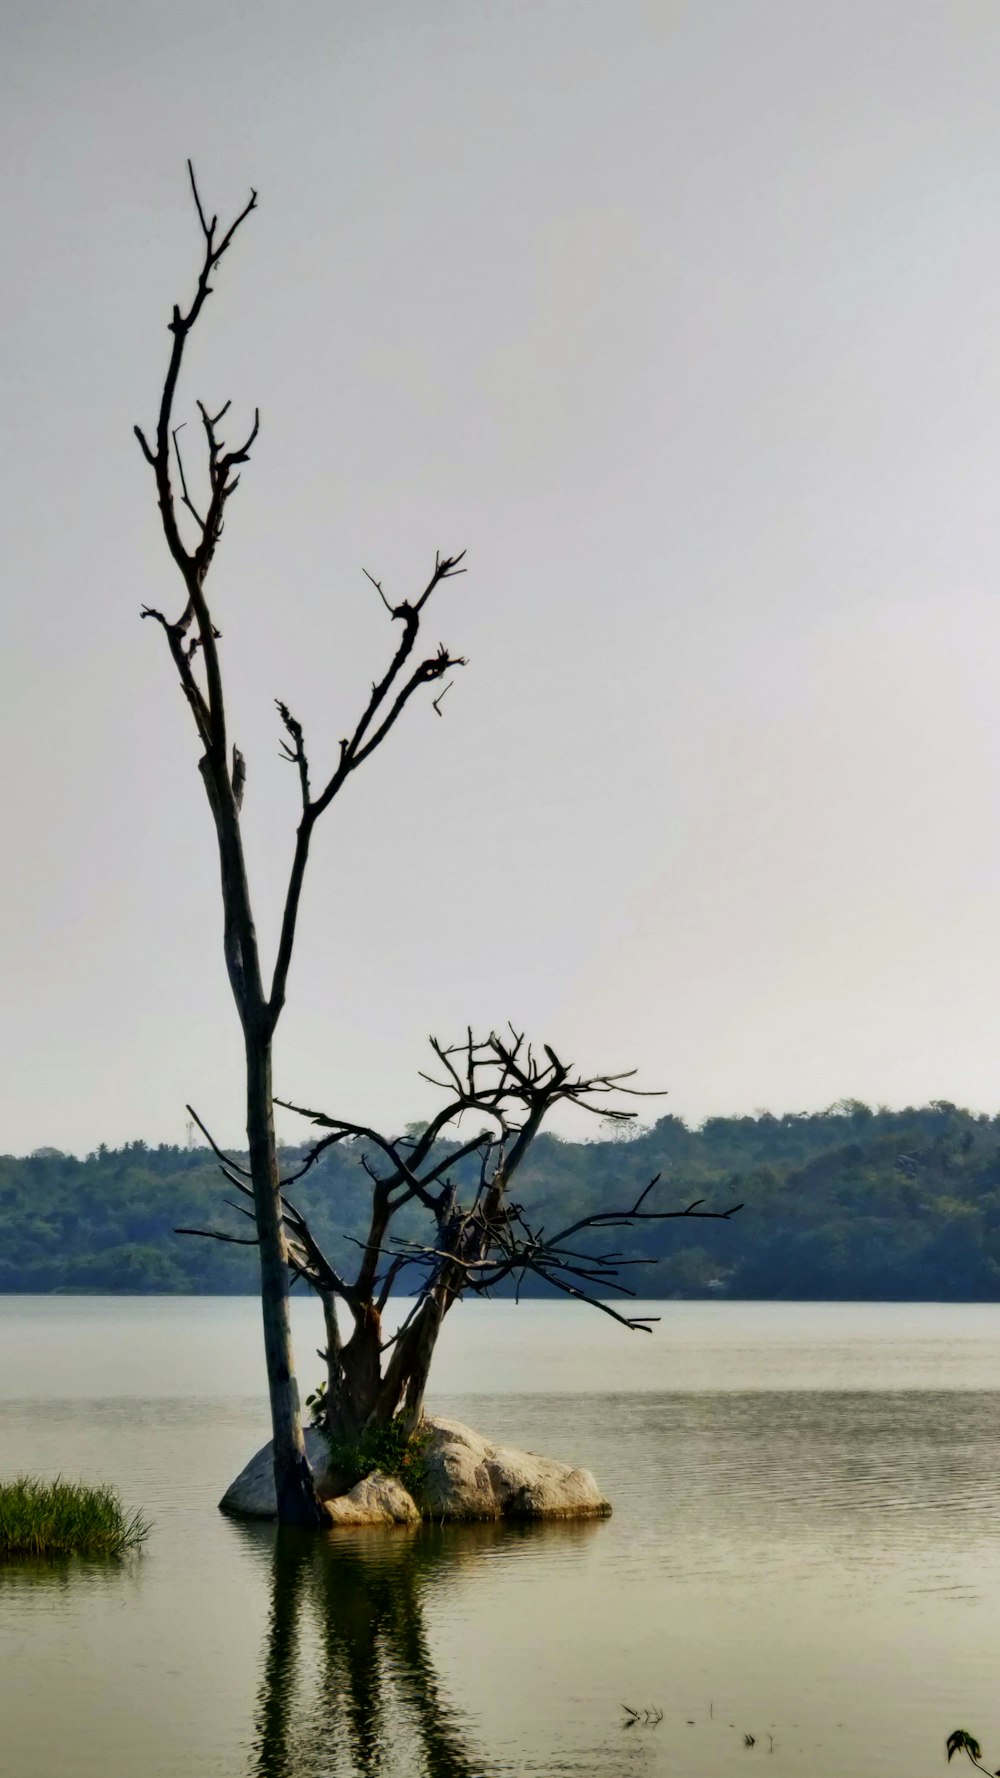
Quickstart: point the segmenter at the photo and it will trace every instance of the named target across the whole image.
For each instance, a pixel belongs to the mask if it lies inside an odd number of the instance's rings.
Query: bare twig
[[[221,1149],[191,1104],[187,1104],[185,1108],[193,1121],[201,1131],[216,1157],[234,1171],[242,1174],[249,1180],[250,1170],[244,1167]]]

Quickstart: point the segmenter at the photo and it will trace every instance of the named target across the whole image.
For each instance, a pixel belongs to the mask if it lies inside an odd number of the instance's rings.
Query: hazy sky
[[[295,780],[277,756],[276,694],[304,719],[317,773],[358,710],[393,638],[362,565],[398,596],[421,586],[435,551],[468,548],[469,573],[439,592],[429,634],[470,657],[438,719],[426,703],[354,781],[319,829],[275,1073],[285,1095],[385,1122],[426,1114],[425,1040],[512,1019],[590,1068],[637,1066],[676,1114],[817,1107],[846,1094],[894,1104],[940,1097],[1000,1108],[1000,10],[993,0],[660,0],[300,1],[296,4],[41,0],[7,10],[2,49],[5,188],[3,554],[2,1150],[183,1138],[187,1098],[230,1140],[241,1128],[240,1042],[221,957],[217,870],[193,734],[162,640],[138,607],[178,602],[133,421],[151,422],[165,363],[170,303],[189,294],[200,248],[183,169],[192,155],[210,206],[228,214],[256,184],[261,202],[219,275],[180,397],[262,407],[262,437],[231,512],[212,582],[235,735],[249,762],[245,814],[261,929],[270,946],[295,823]]]

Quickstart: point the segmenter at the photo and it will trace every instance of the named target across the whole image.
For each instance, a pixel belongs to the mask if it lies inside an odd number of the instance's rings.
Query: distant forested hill
[[[640,1295],[675,1297],[719,1296],[798,1299],[992,1299],[1000,1297],[1000,1119],[973,1115],[946,1102],[893,1113],[846,1101],[822,1113],[711,1119],[699,1130],[669,1116],[633,1140],[574,1144],[543,1136],[517,1178],[516,1199],[548,1230],[596,1208],[627,1203],[658,1172],[658,1204],[671,1208],[702,1196],[713,1209],[741,1201],[745,1208],[729,1223],[668,1223],[624,1234],[622,1244],[656,1262],[635,1272]],[[209,1152],[135,1143],[79,1159],[46,1149],[24,1158],[0,1156],[0,1292],[250,1292],[255,1286],[254,1250],[174,1235],[176,1224],[238,1228],[241,1219],[224,1205],[230,1193]],[[356,1252],[348,1238],[361,1236],[367,1184],[358,1148],[332,1150],[293,1193],[326,1246],[348,1268]]]

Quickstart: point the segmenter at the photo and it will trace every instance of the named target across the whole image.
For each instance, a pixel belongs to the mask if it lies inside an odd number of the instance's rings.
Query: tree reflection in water
[[[448,1700],[431,1657],[423,1610],[425,1589],[487,1554],[494,1546],[552,1534],[558,1527],[484,1525],[416,1530],[336,1532],[325,1536],[244,1525],[237,1530],[270,1562],[271,1608],[257,1711],[252,1772],[255,1778],[391,1778],[482,1778],[491,1768],[469,1749],[469,1726]]]

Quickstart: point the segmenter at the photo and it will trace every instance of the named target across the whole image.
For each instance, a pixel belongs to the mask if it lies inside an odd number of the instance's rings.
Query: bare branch
[[[142,428],[137,424],[133,428],[133,432],[139,443],[147,462],[155,469],[157,461],[156,456],[149,445]]]
[[[376,1308],[381,1315],[389,1299],[393,1285],[406,1264],[405,1258],[401,1256],[393,1258],[387,1269],[381,1284],[376,1302]]]
[[[415,646],[420,631],[420,614],[435,587],[461,570],[462,555],[436,559],[434,574],[415,604],[390,605],[379,582],[365,571],[393,619],[403,623],[403,635],[383,678],[373,683],[368,703],[352,734],[341,739],[338,763],[319,795],[312,800],[306,756],[299,725],[297,734],[286,718],[287,706],[277,705],[293,742],[284,752],[299,769],[303,813],[297,832],[287,888],[269,1000],[272,1030],[284,1005],[302,890],[313,828],[353,772],[376,750],[396,723],[407,704],[421,686],[441,679],[452,667],[466,664],[463,657],[452,657],[442,646],[434,656],[422,662],[399,687],[400,678]]]
[[[233,1244],[257,1247],[259,1243],[258,1237],[240,1237],[225,1231],[184,1227],[176,1227],[173,1232],[180,1235],[199,1236]]]
[[[464,557],[465,551],[454,557],[436,558],[434,571],[424,590],[414,603],[403,602],[394,607],[386,600],[381,584],[365,571],[394,620],[403,623],[403,634],[389,667],[381,680],[374,683],[369,701],[352,735],[341,743],[341,760],[315,804],[317,814],[322,813],[351,773],[381,742],[394,724],[406,703],[419,685],[442,677],[450,666],[467,664],[460,657],[452,659],[443,648],[419,666],[395,699],[388,713],[372,735],[369,731],[412,654],[420,629],[420,615],[436,587],[443,581],[465,570],[457,567]]]
[[[381,601],[390,616],[394,616],[394,611],[392,606],[385,596],[381,582],[375,579],[368,570],[363,568],[362,571],[365,576],[377,591]]]
[[[196,181],[192,161],[188,158],[187,165],[189,179],[201,227],[207,241],[211,241],[212,233],[216,225],[216,218],[213,217],[211,228],[207,224]]]
[[[291,738],[292,744],[281,743],[286,758],[297,766],[299,776],[303,811],[307,811],[310,803],[310,788],[308,759],[305,751],[303,729],[301,724],[291,713],[288,706],[276,698],[275,703],[287,732]]]
[[[388,1157],[396,1171],[391,1178],[377,1181],[388,1189],[404,1183],[408,1188],[407,1195],[419,1197],[428,1209],[435,1210],[438,1202],[426,1189],[412,1167],[412,1161],[401,1154],[396,1144],[372,1128],[329,1117],[323,1113],[307,1109],[276,1097],[274,1103],[305,1118],[315,1124],[335,1130],[334,1141],[350,1138],[362,1138],[369,1141]],[[363,1166],[366,1159],[362,1156]]]
[[[170,450],[173,404],[186,342],[211,291],[209,277],[229,247],[238,229],[256,206],[256,192],[252,192],[250,198],[220,241],[216,240],[217,218],[207,221],[192,165],[188,161],[188,173],[205,247],[194,296],[186,312],[175,304],[169,326],[173,339],[158,415],[155,451],[149,444],[141,428],[136,427],[135,431],[144,455],[156,474],[162,520],[171,554],[184,573],[192,560],[184,550],[177,527],[170,477]]]
[[[218,1159],[235,1172],[242,1174],[247,1178],[251,1177],[249,1168],[245,1168],[222,1150],[217,1144],[209,1131],[191,1104],[187,1104],[185,1108],[189,1116],[205,1137],[208,1144]]]
[[[140,426],[134,429],[143,455],[154,471],[161,522],[170,554],[182,576],[185,592],[184,610],[174,624],[161,619],[207,754],[214,768],[216,798],[220,794],[227,753],[222,685],[215,645],[217,637],[203,592],[204,580],[221,528],[223,507],[234,486],[226,480],[233,463],[244,460],[253,436],[241,450],[220,462],[210,442],[210,503],[203,517],[191,496],[178,443],[179,426],[173,424],[173,408],[187,340],[211,291],[210,276],[230,246],[240,226],[256,205],[255,192],[220,239],[217,216],[208,220],[190,161],[188,174],[204,245],[203,256],[193,297],[186,311],[175,303],[169,325],[172,343],[159,404],[154,447]],[[177,459],[181,488],[180,502],[198,523],[200,539],[193,553],[187,550],[182,539],[171,477],[171,446]],[[196,685],[181,643],[191,623],[196,621],[199,645],[206,661],[207,699]]]
[[[171,433],[176,461],[182,489],[182,502],[192,515],[203,533],[205,528],[205,521],[193,504],[188,489],[178,435],[183,426],[183,422],[178,426],[173,428]]]

